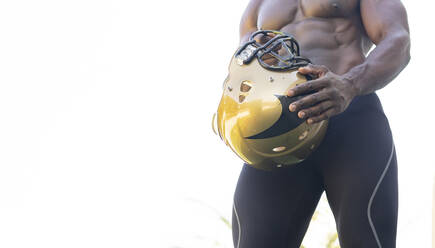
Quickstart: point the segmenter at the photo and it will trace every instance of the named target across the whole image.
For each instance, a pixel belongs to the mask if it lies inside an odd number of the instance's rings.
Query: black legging
[[[270,172],[255,169],[245,164],[240,175],[235,193],[232,224],[233,228],[233,239],[235,248],[299,248],[310,221],[323,191],[325,192],[336,222],[341,248],[395,248],[398,202],[397,164],[393,140],[387,119],[383,112],[382,107],[375,93],[355,98],[345,112],[331,118],[325,138],[320,146],[308,159],[294,166]]]

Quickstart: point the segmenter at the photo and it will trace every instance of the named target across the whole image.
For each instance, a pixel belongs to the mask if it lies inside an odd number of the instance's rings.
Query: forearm
[[[254,29],[246,30],[245,30],[243,34],[240,35],[241,38],[240,39],[239,45],[241,45],[245,43],[249,40],[249,37],[255,32],[259,30],[252,28]]]
[[[363,63],[354,67],[342,76],[354,86],[356,95],[363,95],[371,93],[382,88],[392,81],[406,66],[410,59],[410,40],[407,32],[402,32],[399,34],[391,35],[380,42],[372,51]]]
[[[242,17],[239,28],[240,36],[240,44],[244,43],[249,39],[250,35],[256,31],[257,31],[257,19],[259,6],[260,6],[263,0],[250,0],[248,5],[243,14]]]

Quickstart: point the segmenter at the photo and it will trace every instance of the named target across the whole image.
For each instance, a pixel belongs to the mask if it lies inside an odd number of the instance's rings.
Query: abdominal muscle
[[[314,64],[327,66],[333,72],[339,74],[344,74],[353,67],[364,62],[366,54],[372,45],[366,34],[361,22],[359,15],[354,15],[346,17],[307,17],[302,14],[300,10],[295,10],[291,19],[282,15],[268,16],[271,14],[262,12],[262,8],[260,8],[257,24],[258,29],[265,30],[269,29],[274,30],[279,30],[293,35],[300,45],[301,56],[308,58]]]

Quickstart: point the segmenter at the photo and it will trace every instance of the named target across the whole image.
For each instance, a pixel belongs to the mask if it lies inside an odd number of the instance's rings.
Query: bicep
[[[400,0],[361,0],[360,6],[361,12],[362,21],[368,35],[374,44],[377,44],[384,39],[389,36],[400,35],[404,34],[409,35],[409,30],[406,11],[403,5]]]
[[[262,0],[250,0],[250,1],[243,14],[242,17],[240,24],[239,33],[240,31],[240,43],[242,43],[246,41],[253,32],[257,31],[257,24],[258,10],[261,4]]]

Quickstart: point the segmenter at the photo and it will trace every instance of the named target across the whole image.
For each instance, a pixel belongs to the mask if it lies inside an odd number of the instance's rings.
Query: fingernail
[[[305,112],[299,112],[299,117],[302,118],[305,116]]]
[[[289,108],[291,112],[295,111],[296,110],[296,106],[292,104],[290,104]]]
[[[312,124],[313,122],[313,120],[312,119],[308,119],[307,122],[308,124]]]
[[[289,90],[288,95],[289,96],[293,96],[294,92],[293,90]]]

